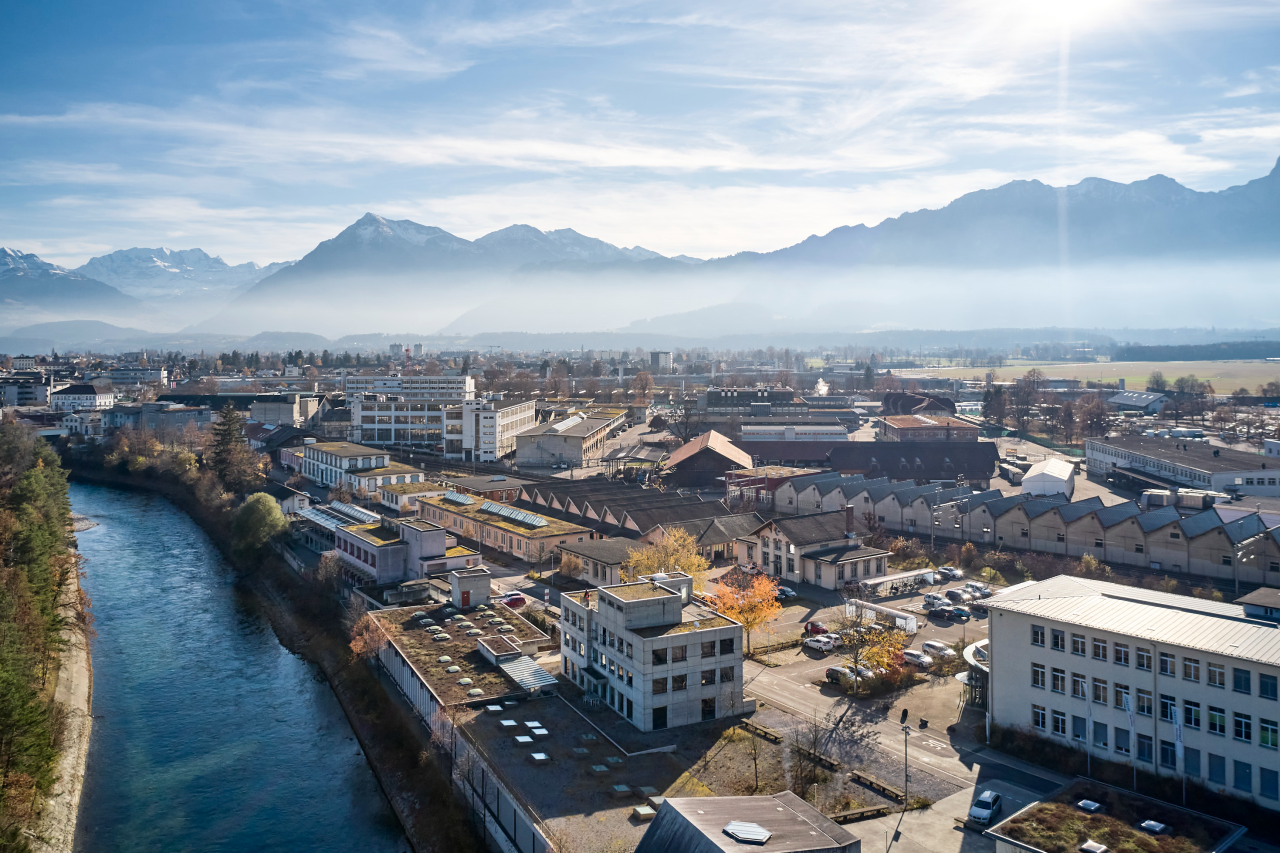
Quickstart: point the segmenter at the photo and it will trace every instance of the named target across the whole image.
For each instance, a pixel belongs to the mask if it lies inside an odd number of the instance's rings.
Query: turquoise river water
[[[118,851],[306,851],[310,853],[400,853],[409,847],[336,700],[315,667],[281,647],[269,623],[200,527],[162,496],[73,483],[72,508],[99,525],[76,535],[87,562],[85,586],[93,600],[98,635],[93,648],[95,716],[77,835],[76,851],[107,853]]]

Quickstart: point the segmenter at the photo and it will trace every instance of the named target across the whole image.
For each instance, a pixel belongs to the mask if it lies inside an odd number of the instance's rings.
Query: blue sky
[[[1198,190],[1218,190],[1268,173],[1280,155],[1280,3],[1161,0],[949,0],[945,2],[503,3],[218,2],[43,2],[9,4],[0,68],[0,243],[71,266],[111,250],[135,246],[200,247],[234,262],[296,259],[367,211],[437,225],[469,239],[518,221],[546,229],[567,227],[623,245],[702,256],[775,249],[843,224],[868,223],[1020,177],[1065,184],[1092,175],[1126,182],[1162,172]]]

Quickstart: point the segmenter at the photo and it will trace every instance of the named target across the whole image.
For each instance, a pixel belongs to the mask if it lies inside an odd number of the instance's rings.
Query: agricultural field
[[[1228,394],[1241,387],[1254,391],[1258,385],[1274,380],[1280,380],[1280,363],[1257,361],[1180,361],[1166,362],[1052,363],[1011,360],[1002,368],[996,370],[997,378],[1008,381],[1014,379],[1036,366],[1049,377],[1072,378],[1113,383],[1123,378],[1129,390],[1144,390],[1147,378],[1154,370],[1160,370],[1171,385],[1176,377],[1193,374],[1201,380],[1210,382],[1218,394]],[[985,375],[985,369],[971,367],[953,368],[933,368],[923,372],[936,376],[968,378]]]

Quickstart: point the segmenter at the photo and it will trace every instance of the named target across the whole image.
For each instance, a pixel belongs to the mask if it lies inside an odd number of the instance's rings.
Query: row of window
[[[1182,657],[1180,670],[1178,655],[1161,651],[1158,656],[1159,674],[1175,678],[1181,676],[1182,680],[1199,683],[1202,676],[1202,666],[1200,658]],[[1090,651],[1093,660],[1108,661],[1108,640],[1094,637],[1089,643],[1083,634],[1072,633],[1070,637],[1070,653],[1079,656],[1088,656]],[[1259,673],[1258,678],[1258,696],[1265,699],[1276,700],[1280,697],[1280,682],[1274,674]],[[1204,666],[1205,683],[1211,686],[1225,689],[1227,685],[1226,665],[1208,662]],[[1231,686],[1235,692],[1252,695],[1252,671],[1234,666],[1231,673]],[[1111,644],[1111,662],[1123,666],[1130,666],[1130,645],[1116,642]],[[1151,649],[1135,647],[1134,669],[1151,672],[1153,664]],[[1067,638],[1064,630],[1052,629],[1050,633],[1051,647],[1054,651],[1067,652]],[[1033,646],[1045,647],[1046,631],[1043,626],[1031,625],[1031,642]]]
[[[668,663],[677,663],[687,660],[689,645],[679,645],[666,648],[656,648],[651,650],[652,661],[653,665],[664,665]],[[701,658],[714,657],[717,653],[717,641],[711,640],[700,643]],[[718,645],[719,655],[734,654],[735,648],[734,638],[730,637],[719,640]]]
[[[668,693],[668,682],[672,692],[687,690],[688,684],[688,674],[681,674],[668,677],[660,677],[652,679],[652,694],[657,695]],[[720,683],[733,683],[736,679],[736,667],[729,666],[718,669]],[[717,682],[717,669],[709,669],[701,671],[700,677],[702,686],[714,686]]]
[[[1140,688],[1131,694],[1128,685],[1116,683],[1110,685],[1114,708],[1125,708],[1127,702],[1132,702],[1133,713],[1143,716],[1152,716],[1154,711],[1154,695],[1151,691]],[[1070,673],[1071,696],[1103,705],[1108,705],[1108,681],[1094,677],[1091,686],[1083,674]],[[1258,717],[1259,746],[1272,749],[1280,748],[1280,721]],[[1253,715],[1232,712],[1232,734],[1237,741],[1253,742]],[[1227,711],[1223,708],[1211,705],[1207,707],[1208,717],[1207,733],[1227,736]],[[1181,723],[1190,729],[1201,730],[1201,703],[1184,699]],[[1159,694],[1160,720],[1173,723],[1178,701],[1174,696]],[[1066,694],[1067,672],[1054,667],[1048,674],[1048,689],[1059,694]],[[1046,670],[1043,665],[1032,663],[1032,687],[1046,689]]]
[[[1129,729],[1119,727],[1109,728],[1105,722],[1095,721],[1090,733],[1087,718],[1070,715],[1070,738],[1082,744],[1090,740],[1093,747],[1101,749],[1112,748],[1121,755],[1133,755],[1139,761],[1152,764],[1156,759],[1156,744],[1152,736],[1138,733],[1132,744]],[[1035,730],[1061,737],[1068,737],[1068,721],[1066,712],[1048,709],[1039,705],[1032,705],[1032,725]],[[1280,774],[1274,769],[1259,766],[1257,794],[1267,799],[1280,800]],[[1233,760],[1231,786],[1245,793],[1254,793],[1253,766],[1248,762]],[[1227,759],[1222,755],[1207,753],[1208,763],[1206,781],[1211,784],[1227,785]],[[1202,775],[1201,750],[1184,745],[1182,753],[1182,773],[1198,778]],[[1160,740],[1159,745],[1159,766],[1173,770],[1178,770],[1178,751],[1175,741]]]

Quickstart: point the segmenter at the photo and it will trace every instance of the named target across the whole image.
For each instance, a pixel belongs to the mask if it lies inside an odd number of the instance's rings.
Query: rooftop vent
[[[724,828],[724,833],[740,842],[764,845],[773,835],[770,831],[755,823],[736,821],[731,821]]]
[[[1168,833],[1169,828],[1167,825],[1154,820],[1146,820],[1139,824],[1139,828],[1149,833],[1156,835],[1163,835]]]
[[[1102,813],[1102,805],[1092,800],[1084,799],[1076,803],[1078,808],[1087,813],[1092,814]]]
[[[1105,845],[1092,840],[1088,840],[1077,848],[1083,853],[1107,853],[1108,849]]]

